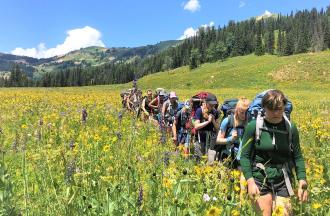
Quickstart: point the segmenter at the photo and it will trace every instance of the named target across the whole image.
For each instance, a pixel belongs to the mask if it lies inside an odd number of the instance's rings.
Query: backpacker
[[[268,131],[274,133],[284,133],[288,134],[288,139],[290,152],[292,157],[292,160],[284,164],[282,169],[286,186],[291,197],[294,194],[292,188],[288,174],[288,169],[292,169],[294,161],[293,159],[294,157],[293,153],[292,132],[290,117],[293,107],[292,103],[288,99],[283,115],[285,122],[286,131],[282,131],[275,129],[267,128],[264,123],[264,111],[262,107],[262,99],[269,89],[257,95],[249,107],[247,111],[248,120],[250,121],[256,119],[255,139],[255,143],[260,143],[260,139],[262,131]],[[265,171],[265,166],[264,164],[252,162],[252,165],[264,171]],[[274,138],[272,142],[275,148],[276,142]],[[252,155],[255,154],[253,150]]]
[[[193,126],[193,122],[192,122],[195,115],[196,111],[202,104],[206,97],[212,93],[206,92],[200,92],[195,95],[191,97],[190,101],[191,107],[190,117],[190,121],[187,122],[186,128],[190,128],[192,130],[192,134],[195,135],[196,133],[196,131],[194,127]],[[219,105],[216,105],[215,109],[217,109],[217,106]]]

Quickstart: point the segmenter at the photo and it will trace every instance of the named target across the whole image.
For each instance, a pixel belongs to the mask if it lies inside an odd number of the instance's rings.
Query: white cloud
[[[178,40],[182,40],[187,38],[192,37],[196,35],[198,31],[198,27],[197,29],[192,28],[194,27],[190,27],[188,28],[184,31],[183,35],[178,38]],[[210,27],[214,26],[215,23],[212,21],[208,24],[201,25],[201,27],[207,28],[208,26]]]
[[[184,10],[188,10],[192,12],[194,12],[200,9],[201,7],[199,3],[199,0],[190,0],[185,4],[184,5]]]
[[[244,1],[240,1],[239,5],[239,9],[240,8],[244,7],[246,3]]]
[[[83,27],[85,28],[80,28],[69,30],[67,32],[67,36],[65,40],[62,44],[58,44],[55,48],[51,48],[47,49],[45,43],[40,43],[37,48],[29,48],[25,49],[19,47],[10,52],[15,55],[20,55],[33,57],[38,58],[46,58],[65,54],[72,51],[91,46],[98,46],[105,47],[105,44],[101,40],[101,33],[97,30],[88,26]]]
[[[181,37],[179,37],[179,40],[181,40],[191,37],[195,36],[197,32],[197,30],[196,30],[191,27],[190,27],[186,29]]]

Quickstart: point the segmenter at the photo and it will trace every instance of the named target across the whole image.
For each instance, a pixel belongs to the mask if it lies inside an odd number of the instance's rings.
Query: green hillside
[[[169,89],[216,89],[231,88],[254,89],[277,88],[287,88],[301,90],[325,90],[329,91],[330,87],[330,51],[324,51],[324,52],[295,55],[286,57],[279,57],[271,55],[259,56],[252,55],[230,58],[223,62],[219,61],[214,63],[208,63],[201,65],[198,69],[191,70],[187,67],[183,67],[173,70],[149,75],[139,79],[139,86],[144,89],[149,88],[163,87]],[[132,85],[126,84],[124,87]],[[117,87],[123,87],[120,85]]]

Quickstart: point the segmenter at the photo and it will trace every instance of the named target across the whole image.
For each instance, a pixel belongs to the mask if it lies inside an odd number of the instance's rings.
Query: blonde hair
[[[250,101],[245,97],[241,97],[237,103],[236,106],[234,114],[234,127],[238,126],[239,125],[245,125],[247,123],[247,119],[246,117],[244,121],[241,121],[238,117],[238,110],[241,109],[246,111],[248,108],[250,104]]]

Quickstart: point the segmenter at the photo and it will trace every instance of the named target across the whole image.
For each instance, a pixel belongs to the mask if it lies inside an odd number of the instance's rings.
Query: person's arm
[[[165,114],[167,110],[169,104],[167,103],[169,102],[164,102],[163,106],[162,107],[162,111],[161,112],[163,121],[165,118]]]
[[[173,123],[172,128],[173,141],[177,141],[177,127],[176,127],[178,120],[177,122],[177,118],[175,118]]]
[[[148,113],[145,108],[145,103],[146,99],[145,97],[142,101],[141,109],[142,109],[145,114],[149,114]]]
[[[225,134],[227,129],[228,123],[228,117],[224,119],[221,124],[219,134],[218,132],[216,143],[221,145],[225,145],[230,143],[231,140],[227,140],[227,137],[226,139]]]
[[[198,109],[196,112],[195,117],[194,128],[197,130],[199,130],[205,127],[209,124],[211,123],[213,116],[211,115],[209,115],[209,119],[206,121],[201,123],[202,115],[202,109]]]
[[[292,137],[293,153],[293,157],[295,164],[295,169],[298,181],[299,181],[298,190],[298,199],[301,201],[307,201],[308,195],[307,188],[306,171],[304,159],[301,150],[300,146],[299,133],[297,128],[293,123],[292,126]]]
[[[260,192],[256,184],[252,174],[252,170],[251,163],[253,159],[255,151],[254,148],[254,140],[256,123],[255,121],[251,121],[247,126],[243,136],[242,145],[242,149],[240,161],[241,168],[248,185],[248,194],[253,198],[258,195],[260,194]]]
[[[150,107],[154,109],[155,109],[159,108],[155,105],[154,105],[158,98],[157,97],[153,99],[148,105]]]
[[[242,146],[240,162],[241,168],[244,175],[247,180],[254,177],[252,175],[252,170],[251,163],[253,158],[254,146],[254,140],[256,123],[255,121],[251,121],[247,126],[243,136],[242,142]]]

